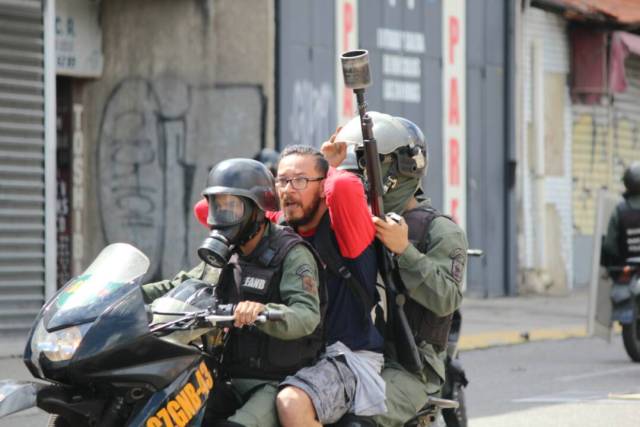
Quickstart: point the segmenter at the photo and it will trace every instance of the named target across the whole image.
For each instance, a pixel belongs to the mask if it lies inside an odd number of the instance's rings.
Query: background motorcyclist
[[[410,373],[396,361],[395,351],[403,351],[387,344],[387,359],[382,373],[386,386],[388,413],[374,417],[379,425],[400,426],[427,402],[429,396],[440,393],[445,378],[446,343],[453,312],[460,307],[462,300],[461,286],[465,269],[468,245],[464,231],[448,217],[432,208],[429,200],[422,195],[421,178],[426,174],[428,163],[427,147],[421,130],[409,120],[375,112],[369,112],[373,120],[373,130],[381,157],[381,170],[384,190],[383,201],[385,213],[394,212],[403,216],[399,223],[388,217],[386,222],[374,216],[376,235],[393,254],[408,298],[405,309],[424,361],[424,370],[418,374]],[[362,146],[362,136],[359,117],[355,117],[336,135],[333,146],[322,146],[332,166],[340,164],[345,157],[346,143],[356,145],[360,159]]]
[[[626,168],[622,178],[625,188],[623,199],[615,208],[609,220],[607,231],[603,244],[601,262],[605,267],[619,267],[624,265],[627,258],[640,256],[640,162],[635,162]],[[610,271],[610,276],[615,280],[620,273],[619,271]]]
[[[186,279],[195,278],[217,284],[214,291],[223,303],[237,303],[234,315],[236,328],[231,329],[223,360],[224,371],[229,377],[227,381],[218,380],[208,403],[206,423],[216,422],[220,425],[278,426],[275,404],[278,383],[288,375],[313,362],[324,347],[321,318],[325,300],[322,273],[312,248],[291,230],[271,223],[265,218],[265,211],[278,211],[278,201],[273,177],[264,165],[254,160],[246,159],[230,159],[217,164],[210,173],[203,194],[208,202],[207,224],[212,231],[199,250],[199,255],[206,261],[187,273],[181,272],[173,280],[144,285],[143,290],[148,301],[158,297]],[[284,320],[253,326],[256,316],[267,309],[275,309],[284,312]]]

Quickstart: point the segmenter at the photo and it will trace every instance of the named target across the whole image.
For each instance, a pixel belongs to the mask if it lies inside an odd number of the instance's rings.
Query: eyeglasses
[[[313,181],[320,181],[326,178],[322,177],[318,177],[314,178],[304,177],[284,178],[278,177],[275,181],[276,186],[283,189],[290,183],[295,190],[303,190],[307,188],[308,182]]]

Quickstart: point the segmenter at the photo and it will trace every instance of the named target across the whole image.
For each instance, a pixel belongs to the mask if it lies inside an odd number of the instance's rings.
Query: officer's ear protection
[[[398,168],[400,175],[413,178],[420,178],[425,166],[425,154],[423,151],[422,147],[415,145],[410,145],[399,148],[396,156]]]

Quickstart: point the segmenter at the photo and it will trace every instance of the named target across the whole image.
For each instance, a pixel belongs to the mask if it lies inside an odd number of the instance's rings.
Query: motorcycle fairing
[[[0,418],[36,406],[37,400],[37,395],[39,391],[49,386],[45,384],[28,381],[0,380]]]
[[[104,248],[98,256],[85,271],[68,282],[46,305],[41,314],[44,319],[44,326],[49,332],[75,325],[85,324],[93,321],[108,307],[120,300],[133,289],[138,288],[141,280],[148,269],[150,263],[147,257],[136,248],[128,244],[120,243],[115,243]]]
[[[136,416],[126,426],[167,427],[176,425],[185,426],[200,426],[205,413],[207,398],[214,385],[214,381],[209,369],[204,361],[199,361],[167,387],[154,394]]]

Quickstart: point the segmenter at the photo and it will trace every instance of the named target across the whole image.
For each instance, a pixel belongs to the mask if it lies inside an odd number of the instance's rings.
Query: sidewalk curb
[[[540,329],[528,331],[499,331],[468,335],[462,335],[459,342],[458,347],[461,351],[484,349],[494,347],[521,344],[529,342],[553,340],[563,340],[573,338],[582,338],[587,337],[587,331],[585,326],[577,326],[573,327]]]

